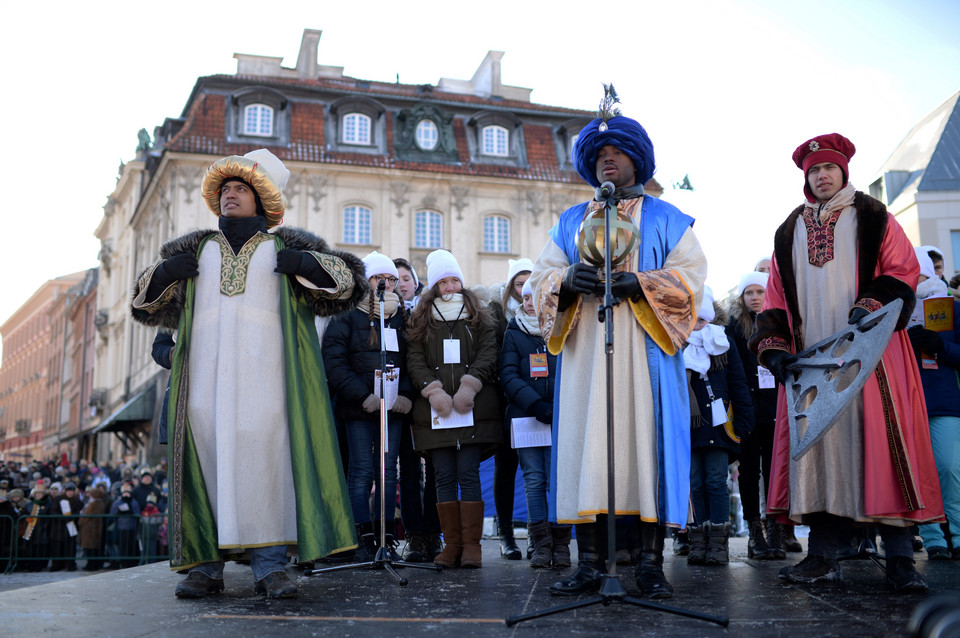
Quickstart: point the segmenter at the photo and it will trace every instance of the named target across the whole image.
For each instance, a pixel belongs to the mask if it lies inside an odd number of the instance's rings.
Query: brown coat
[[[79,531],[80,547],[84,549],[98,549],[102,546],[103,525],[105,518],[88,518],[86,516],[106,514],[106,508],[103,498],[103,491],[99,488],[95,488],[91,499],[81,511],[81,516],[77,524]]]

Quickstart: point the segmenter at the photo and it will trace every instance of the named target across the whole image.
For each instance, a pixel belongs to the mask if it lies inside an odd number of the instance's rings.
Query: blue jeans
[[[728,465],[728,452],[722,449],[710,448],[695,448],[691,453],[690,487],[694,510],[696,525],[701,525],[708,520],[713,524],[721,524],[729,522],[730,508],[730,498],[727,485]]]
[[[527,509],[527,518],[529,523],[546,521],[548,516],[547,491],[550,472],[551,447],[547,446],[518,448],[519,463],[522,469]]]
[[[945,516],[948,522],[954,548],[960,547],[960,417],[939,416],[929,418],[929,425],[932,447],[940,483]],[[946,547],[947,543],[940,524],[934,523],[919,526],[920,534],[926,547]]]
[[[371,521],[370,504],[370,487],[375,481],[379,484],[380,464],[380,422],[378,417],[375,421],[362,420],[347,421],[345,425],[349,454],[349,464],[347,484],[354,519],[357,524],[367,523]],[[385,456],[384,489],[377,485],[377,498],[387,495],[384,507],[386,521],[393,521],[395,517],[397,480],[397,464],[401,435],[401,425],[399,419],[389,418],[387,428],[387,451]],[[379,519],[379,499],[374,504],[374,510]]]
[[[251,558],[251,567],[255,581],[259,582],[268,575],[272,573],[284,571],[288,561],[286,545],[275,545],[263,547],[251,548],[247,550]],[[193,568],[189,572],[198,572],[210,578],[223,580],[224,563],[222,560],[201,564]]]

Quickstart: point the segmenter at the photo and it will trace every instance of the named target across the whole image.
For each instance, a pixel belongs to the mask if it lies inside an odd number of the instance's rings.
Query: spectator
[[[128,482],[121,485],[120,498],[111,505],[110,514],[116,516],[116,526],[118,537],[118,551],[117,562],[121,568],[134,567],[139,561],[140,554],[138,544],[138,519],[140,515],[140,506],[132,496],[132,488]]]
[[[80,545],[86,560],[84,571],[97,571],[103,568],[104,546],[104,519],[100,516],[108,512],[104,501],[105,491],[101,486],[96,485],[87,489],[88,501],[81,511],[81,515],[78,524],[80,535]]]
[[[77,493],[77,485],[71,481],[64,485],[63,493],[52,499],[47,513],[64,518],[49,519],[49,532],[52,562],[50,568],[51,572],[63,570],[70,571],[76,571],[76,538],[78,534],[77,521],[83,506],[82,500]]]

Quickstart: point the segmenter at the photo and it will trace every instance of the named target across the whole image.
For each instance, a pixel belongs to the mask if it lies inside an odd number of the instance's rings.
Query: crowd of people
[[[577,535],[577,566],[549,588],[557,596],[596,591],[607,567],[609,526],[615,516],[616,562],[635,565],[636,587],[648,599],[674,595],[662,569],[667,533],[691,565],[727,565],[732,516],[728,478],[735,463],[751,560],[782,560],[801,549],[792,528],[809,525],[807,557],[779,572],[786,582],[812,583],[842,579],[838,558],[870,551],[876,533],[884,542],[887,581],[898,592],[927,590],[913,563],[917,525],[930,559],[960,558],[960,385],[960,311],[942,277],[942,255],[932,247],[914,248],[881,203],[854,189],[847,177],[854,144],[839,134],[817,136],[798,147],[793,160],[803,173],[803,202],[778,229],[772,252],[741,278],[736,294],[723,303],[706,284],[708,266],[690,217],[642,189],[655,172],[653,145],[640,123],[608,109],[581,131],[575,149],[575,169],[598,195],[563,212],[537,258],[509,260],[503,281],[488,286],[467,279],[454,254],[440,248],[428,254],[423,274],[402,257],[372,252],[362,259],[300,229],[281,227],[288,169],[267,149],[220,159],[205,174],[201,191],[219,226],[170,240],[138,279],[131,310],[136,321],[158,329],[156,361],[171,370],[162,426],[171,464],[162,479],[126,468],[61,467],[61,495],[48,497],[44,477],[14,475],[5,502],[27,512],[117,514],[112,539],[87,553],[86,525],[75,533],[19,531],[20,540],[66,545],[78,536],[87,560],[127,564],[144,535],[144,520],[161,520],[155,547],[188,576],[175,588],[177,597],[198,598],[222,591],[224,560],[249,560],[257,593],[287,599],[299,593],[284,569],[292,555],[304,564],[335,560],[372,561],[377,555],[452,568],[480,568],[484,510],[479,464],[494,457],[494,497],[502,559],[524,560],[513,533],[514,483],[520,471],[526,499],[529,565],[538,569],[571,567],[570,537]],[[783,384],[798,379],[798,353],[899,298],[905,308],[877,370],[822,440],[803,458],[792,459]],[[608,426],[617,442],[612,511],[606,470]],[[265,485],[272,490],[254,516],[244,499]],[[616,214],[616,245],[599,229]]]
[[[97,464],[82,460],[72,461],[63,456],[44,461],[34,460],[25,466],[13,460],[0,464],[0,574],[12,566],[16,571],[96,571],[106,568],[115,569],[164,560],[168,553],[165,533],[168,498],[165,459],[156,467],[103,463]]]

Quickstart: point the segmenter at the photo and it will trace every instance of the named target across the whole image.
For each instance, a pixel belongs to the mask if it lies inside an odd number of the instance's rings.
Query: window
[[[441,236],[442,234],[442,217],[440,213],[429,211],[420,211],[415,214],[415,248],[440,248],[442,244]]]
[[[434,149],[437,146],[439,137],[437,125],[431,120],[427,119],[423,119],[417,124],[416,133],[416,144],[420,149],[429,151]]]
[[[264,104],[250,104],[244,108],[243,129],[243,134],[247,135],[264,136],[271,136],[273,133],[273,126],[274,112],[272,108]]]
[[[579,137],[579,133],[575,133],[571,138],[570,145],[570,151],[569,156],[571,160],[575,157],[576,148],[576,144]]]
[[[484,217],[483,226],[483,250],[486,252],[500,252],[505,253],[510,251],[510,220],[504,216],[496,215]]]
[[[482,129],[482,154],[503,157],[507,157],[509,150],[509,134],[506,128],[496,125],[487,126]]]
[[[370,209],[362,206],[349,206],[344,209],[343,220],[343,239],[344,243],[357,244],[368,244],[372,243],[371,221],[372,213]]]
[[[365,114],[357,113],[349,113],[343,117],[343,143],[347,144],[364,145],[371,145],[371,118]]]

